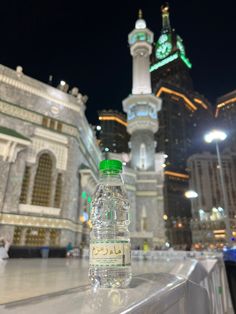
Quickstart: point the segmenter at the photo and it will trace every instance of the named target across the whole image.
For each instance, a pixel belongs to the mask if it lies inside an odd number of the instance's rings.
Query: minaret
[[[146,23],[142,16],[141,9],[139,12],[139,17],[135,24],[135,28],[128,36],[128,40],[130,48],[130,52],[133,58],[133,79],[132,94],[123,101],[123,108],[127,115],[128,124],[127,129],[131,136],[131,164],[132,168],[145,171],[150,170],[154,170],[155,158],[155,147],[154,134],[157,132],[158,128],[157,112],[161,109],[161,100],[152,94],[150,73],[149,69],[150,65],[150,56],[152,52],[153,37],[153,33],[146,27]]]

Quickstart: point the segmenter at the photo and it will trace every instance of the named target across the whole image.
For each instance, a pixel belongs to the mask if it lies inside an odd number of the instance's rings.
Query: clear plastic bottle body
[[[129,220],[129,204],[123,182],[122,178],[119,172],[112,172],[107,172],[101,173],[99,183],[94,194],[90,218],[92,223],[92,229],[90,235],[90,258],[89,277],[92,286],[98,286],[106,288],[112,287],[123,288],[128,286],[132,277],[130,261],[130,235],[128,230]]]

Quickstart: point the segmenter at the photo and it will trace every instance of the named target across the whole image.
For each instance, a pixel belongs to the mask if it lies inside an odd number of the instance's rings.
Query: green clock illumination
[[[165,42],[158,47],[157,47],[156,51],[156,55],[157,59],[163,59],[167,57],[171,52],[172,48],[172,44],[171,43],[167,41],[168,42]]]
[[[159,43],[160,45],[167,41],[168,41],[168,35],[166,34],[162,34],[159,39],[158,41],[158,45]]]
[[[178,40],[177,43],[177,47],[183,55],[184,53],[185,55],[185,50],[184,46],[181,41]]]

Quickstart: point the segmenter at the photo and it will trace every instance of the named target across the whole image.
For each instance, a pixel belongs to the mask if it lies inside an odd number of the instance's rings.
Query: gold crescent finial
[[[141,9],[139,9],[138,16],[139,19],[142,19],[143,18],[143,14]]]
[[[161,9],[162,13],[169,13],[169,5],[170,4],[166,3],[165,4],[161,6]]]

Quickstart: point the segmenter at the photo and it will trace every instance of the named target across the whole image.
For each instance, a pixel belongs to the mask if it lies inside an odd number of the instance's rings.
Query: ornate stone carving
[[[68,150],[67,146],[68,140],[66,136],[57,134],[57,133],[50,131],[38,128],[36,128],[35,131],[35,136],[30,140],[32,140],[32,144],[29,148],[27,157],[27,161],[31,163],[35,163],[36,161],[37,156],[39,152],[44,150],[48,150],[52,152],[56,158],[56,168],[62,170],[66,170],[67,168]]]

